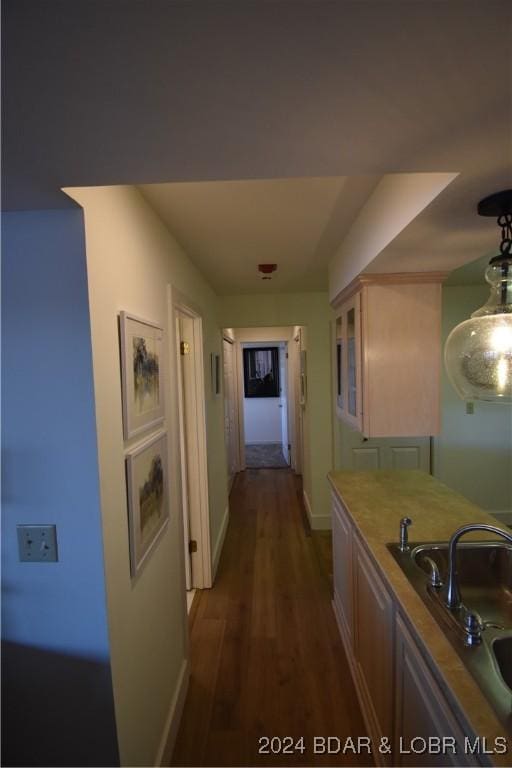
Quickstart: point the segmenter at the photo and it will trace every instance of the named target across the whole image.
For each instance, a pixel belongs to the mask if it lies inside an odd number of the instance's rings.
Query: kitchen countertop
[[[416,635],[439,683],[457,704],[471,731],[493,743],[495,738],[507,735],[490,705],[442,631],[386,546],[390,542],[398,542],[400,517],[409,516],[413,522],[409,529],[410,542],[447,540],[458,527],[470,523],[486,523],[503,527],[496,519],[428,474],[418,470],[404,470],[388,471],[380,470],[368,472],[337,471],[329,473],[328,477],[334,491],[340,499],[398,603],[407,622]],[[509,736],[509,754],[492,756],[493,765],[511,766],[512,744]],[[491,538],[488,533],[467,534],[462,540]]]

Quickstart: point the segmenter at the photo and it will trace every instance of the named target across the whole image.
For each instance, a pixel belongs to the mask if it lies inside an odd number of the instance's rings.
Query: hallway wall
[[[304,454],[303,483],[308,513],[312,527],[317,529],[330,528],[330,498],[326,475],[332,467],[331,372],[329,324],[332,318],[332,311],[328,302],[327,293],[318,293],[222,296],[219,309],[221,326],[235,328],[253,328],[259,326],[305,326],[303,337],[303,346],[307,351],[308,396],[304,412]]]
[[[203,319],[212,556],[227,508],[226,473],[222,398],[213,398],[210,383],[210,353],[221,354],[221,336],[216,320],[217,298],[137,189],[128,186],[66,190],[84,207],[97,422],[101,497],[113,680],[121,759],[124,765],[151,765],[160,759],[174,697],[185,674],[186,619],[181,510],[179,500],[180,473],[175,391],[175,335],[168,314],[168,286],[170,282],[200,309]],[[170,490],[170,524],[134,584],[130,578],[117,315],[123,309],[164,326],[169,344],[164,369],[170,386],[166,391],[165,422],[168,432],[171,477]]]
[[[82,211],[39,211],[5,214],[2,218],[2,394],[4,401],[2,428],[2,748],[4,765],[75,765],[78,744],[83,765],[118,765],[109,651],[96,442],[96,432],[85,252]],[[19,563],[16,530],[17,524],[57,524],[58,563]]]

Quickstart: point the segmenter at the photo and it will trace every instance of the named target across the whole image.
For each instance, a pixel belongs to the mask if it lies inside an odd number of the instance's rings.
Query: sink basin
[[[411,543],[408,551],[401,552],[396,543],[386,545],[390,551],[475,680],[493,707],[508,733],[512,736],[512,545],[506,542],[489,541],[485,542],[459,542],[457,546],[457,570],[463,606],[452,610],[445,605],[443,587],[433,586],[430,579],[432,568],[426,557],[436,564],[442,583],[446,582],[448,571],[448,542],[425,542]],[[467,637],[463,627],[463,619],[467,610],[478,613],[484,625],[479,644],[468,646],[465,641]]]
[[[507,686],[512,689],[512,636],[505,637],[496,639],[493,644],[493,649],[496,661],[502,677]]]
[[[478,543],[464,542],[457,545],[457,567],[459,584],[464,604],[467,608],[478,612],[484,621],[498,624],[512,629],[512,545],[504,542],[486,542]],[[444,544],[414,546],[410,553],[414,563],[428,574],[430,569],[424,556],[431,558],[438,566],[442,581],[446,581],[448,570],[448,544]]]

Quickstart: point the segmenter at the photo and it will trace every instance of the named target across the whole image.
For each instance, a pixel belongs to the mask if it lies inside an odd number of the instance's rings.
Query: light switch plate
[[[19,553],[19,560],[22,562],[54,562],[58,561],[57,550],[56,525],[18,525],[17,530]]]

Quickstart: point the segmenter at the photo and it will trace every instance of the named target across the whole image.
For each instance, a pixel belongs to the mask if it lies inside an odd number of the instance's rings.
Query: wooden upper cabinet
[[[428,436],[438,434],[440,429],[441,315],[441,292],[444,273],[361,275],[332,302],[336,313],[336,409],[339,416],[368,437]]]

